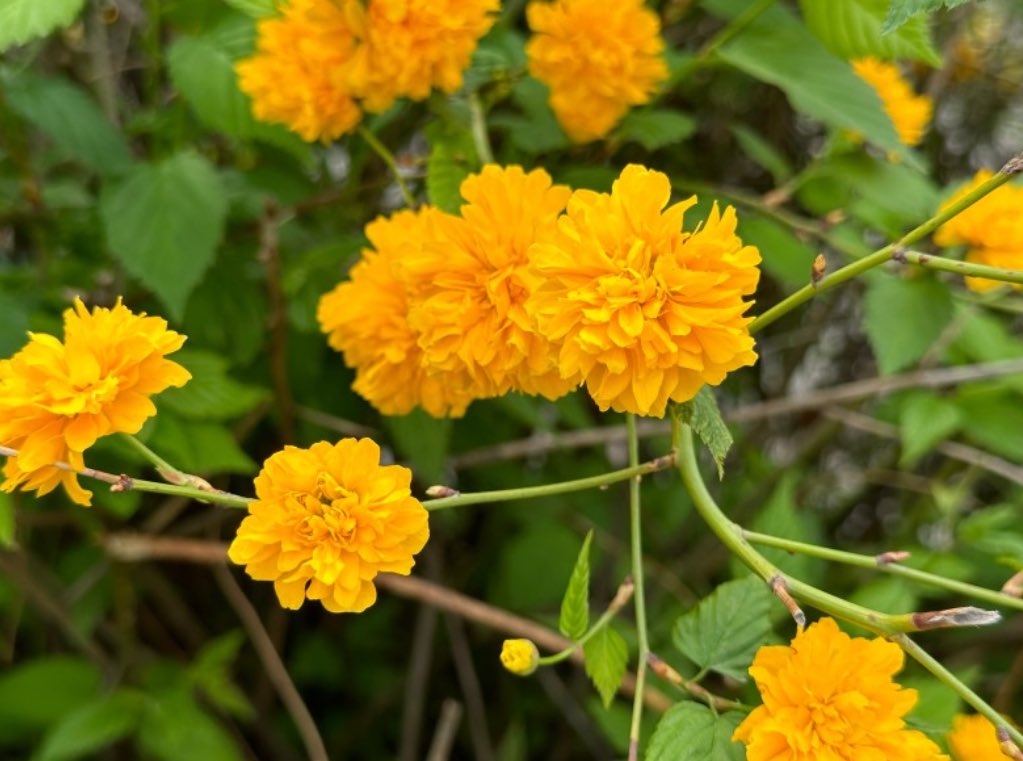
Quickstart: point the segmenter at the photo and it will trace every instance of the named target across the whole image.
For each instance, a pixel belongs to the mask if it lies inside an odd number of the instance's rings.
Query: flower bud
[[[521,676],[528,676],[536,670],[539,664],[540,656],[536,645],[528,639],[511,639],[504,641],[500,657],[502,665],[511,673]]]

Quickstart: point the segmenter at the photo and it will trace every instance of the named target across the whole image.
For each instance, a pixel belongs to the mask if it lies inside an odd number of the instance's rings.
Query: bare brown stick
[[[453,661],[465,704],[468,721],[467,725],[476,761],[495,761],[495,755],[489,733],[485,701],[473,660],[463,620],[453,614],[445,614],[445,622],[448,633]]]
[[[225,596],[239,618],[263,664],[264,668],[296,726],[311,761],[330,761],[327,751],[314,720],[286,669],[256,611],[227,568],[218,564],[212,571]]]
[[[447,761],[451,756],[451,751],[457,731],[463,713],[461,704],[457,701],[449,698],[444,701],[441,708],[441,714],[438,720],[434,737],[425,761]]]
[[[343,418],[308,407],[299,405],[295,409],[297,417],[304,420],[337,432],[345,436],[364,437],[376,436],[379,432],[374,428],[350,421]]]
[[[295,404],[291,392],[288,371],[287,342],[287,316],[285,299],[281,287],[281,273],[278,230],[280,225],[279,210],[273,201],[267,199],[259,225],[260,239],[259,260],[265,265],[268,294],[270,304],[269,327],[271,332],[270,353],[270,363],[276,402],[280,417],[280,428],[283,440],[290,443],[295,441]]]
[[[52,466],[60,470],[73,473],[105,482],[115,486],[121,486],[127,477],[127,476],[113,474],[89,468],[77,469],[64,461],[51,462]],[[0,456],[11,457],[17,457],[19,453],[17,449],[4,446],[0,446]]]
[[[403,698],[402,721],[398,761],[415,761],[419,756],[419,747],[423,721],[423,713],[426,695],[426,687],[429,676],[438,614],[436,609],[427,605],[420,605],[413,632],[413,639]]]

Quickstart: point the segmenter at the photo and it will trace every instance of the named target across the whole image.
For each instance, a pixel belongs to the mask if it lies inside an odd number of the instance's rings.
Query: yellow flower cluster
[[[789,646],[766,646],[759,650],[749,671],[764,700],[737,728],[732,739],[745,743],[748,761],[936,761],[948,758],[921,732],[907,729],[903,718],[917,701],[916,690],[900,688],[892,678],[903,666],[903,652],[897,645],[882,639],[854,638],[842,633],[833,619],[825,618],[799,633]]]
[[[165,357],[182,346],[186,338],[168,329],[164,319],[134,314],[119,301],[113,308],[96,308],[90,313],[79,298],[64,315],[64,340],[45,334],[30,334],[30,343],[11,358],[0,362],[0,444],[18,450],[19,454],[6,460],[4,492],[20,487],[44,495],[62,483],[73,502],[89,506],[92,494],[79,485],[76,473],[58,469],[53,463],[63,462],[78,470],[84,468],[83,453],[101,437],[115,432],[135,434],[156,410],[149,397],[172,386],[181,387],[192,376],[181,366]]]
[[[917,95],[895,65],[872,58],[864,58],[852,62],[853,70],[876,91],[903,144],[910,146],[918,145],[921,141],[932,116],[933,102],[931,98],[925,95]]]
[[[705,384],[719,384],[730,371],[756,362],[747,312],[759,277],[760,253],[737,238],[735,211],[714,209],[694,232],[683,232],[683,213],[697,201],[695,197],[664,210],[671,193],[666,175],[635,165],[627,166],[609,194],[556,186],[545,171],[491,165],[464,181],[461,192],[466,202],[458,216],[427,208],[371,223],[366,231],[374,248],[365,250],[350,278],[322,298],[317,317],[330,343],[356,371],[355,390],[386,414],[403,414],[418,405],[434,416],[461,415],[470,401],[517,391],[555,399],[584,383],[600,408],[663,417],[668,400],[687,401]]]
[[[306,599],[317,600],[330,612],[362,612],[376,601],[375,577],[380,573],[409,574],[414,563],[413,556],[423,548],[429,536],[427,511],[410,493],[411,471],[398,465],[380,466],[380,449],[372,440],[347,438],[333,445],[322,441],[305,450],[290,446],[268,458],[255,481],[257,499],[249,505],[249,515],[243,520],[227,553],[233,562],[246,566],[247,573],[256,580],[272,580],[281,606],[298,610]]]
[[[1023,186],[1006,184],[1001,186],[944,224],[933,237],[939,246],[967,245],[966,259],[971,262],[1010,269],[1023,269]],[[994,175],[990,170],[980,170],[973,179],[949,198],[940,208],[947,208]],[[972,291],[983,292],[1001,286],[1000,282],[983,278],[967,277],[966,284]]]
[[[647,103],[668,74],[658,16],[640,0],[620,0],[611,4],[600,0],[536,0],[527,7],[527,20],[534,34],[526,48],[530,73],[549,87],[551,107],[568,136],[575,142],[588,142],[605,136],[631,107]]]
[[[982,715],[958,715],[954,718],[951,732],[948,736],[948,744],[956,761],[1004,761],[1007,757],[1001,750],[994,725]]]
[[[280,15],[259,22],[256,54],[236,64],[240,88],[252,98],[252,110],[259,120],[283,123],[308,141],[330,140],[354,129],[361,119],[361,108],[374,113],[384,111],[398,98],[426,99],[432,87],[451,93],[462,85],[462,76],[479,39],[491,28],[499,0],[289,0]]]

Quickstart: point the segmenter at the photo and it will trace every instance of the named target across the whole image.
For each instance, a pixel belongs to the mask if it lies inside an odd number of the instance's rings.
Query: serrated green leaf
[[[609,624],[595,634],[583,647],[585,658],[585,669],[597,690],[605,707],[609,706],[624,677],[628,660],[628,647],[621,635]]]
[[[471,132],[467,125],[459,126],[448,123],[435,122],[427,130],[427,136],[430,143],[430,154],[427,166],[426,188],[430,204],[450,213],[458,213],[462,202],[460,188],[462,181],[477,167],[478,162]]]
[[[718,716],[706,706],[695,702],[682,702],[671,707],[660,719],[649,743],[645,757],[646,761],[742,761],[745,757],[744,747],[739,743],[731,740],[732,735],[744,717],[739,712],[729,712]]]
[[[694,608],[681,616],[676,622],[673,633],[674,644],[685,656],[702,668],[713,670],[741,681],[747,680],[746,672],[758,648],[763,645],[771,628],[769,618],[771,596],[765,583],[757,577],[749,577],[724,583]]]
[[[12,110],[51,139],[62,153],[99,173],[110,174],[125,170],[132,162],[131,152],[124,138],[85,91],[65,79],[42,77],[24,72],[4,78],[3,87],[5,97]]]
[[[218,355],[202,351],[186,350],[174,354],[172,358],[191,372],[192,377],[184,387],[168,389],[157,398],[161,406],[172,410],[184,418],[206,420],[230,420],[248,412],[268,396],[268,391],[238,382],[229,376],[227,362]]]
[[[622,121],[617,130],[617,134],[623,140],[637,142],[650,152],[666,146],[682,142],[696,131],[697,125],[696,118],[674,110],[650,107],[631,110]]]
[[[897,29],[918,14],[930,13],[942,8],[954,8],[967,2],[970,0],[891,0],[885,20],[881,30],[882,34],[888,34]]]
[[[139,693],[125,690],[118,690],[99,701],[86,704],[64,715],[56,725],[47,733],[33,757],[33,761],[71,761],[75,759],[90,758],[97,752],[130,735],[136,730],[141,714],[143,697]]]
[[[111,251],[129,273],[136,277],[164,302],[173,317],[180,320],[189,295],[211,263],[222,238],[227,210],[227,200],[220,178],[207,160],[196,154],[187,152],[177,154],[156,164],[141,165],[129,172],[120,183],[103,187],[100,204],[100,212]]]
[[[559,629],[563,635],[576,641],[584,635],[589,626],[589,586],[590,574],[589,555],[593,533],[591,529],[586,536],[572,572],[561,606],[559,622]]]
[[[38,37],[44,36],[59,28],[66,27],[74,21],[85,4],[85,0],[0,0],[0,52]]]
[[[937,444],[955,433],[963,422],[962,414],[954,402],[927,392],[921,392],[913,395],[902,404],[900,411],[899,428],[902,445],[902,455],[899,463],[905,467],[910,467]]]
[[[937,67],[942,66],[942,60],[932,43],[928,24],[924,17],[911,19],[889,34],[882,34],[882,28],[889,6],[889,0],[800,0],[804,18],[809,28],[832,53],[847,59],[874,57],[886,60],[903,59],[918,60]]]
[[[277,12],[277,0],[223,0],[226,4],[253,18],[257,19],[275,15]]]
[[[926,353],[942,334],[954,315],[954,304],[949,287],[932,277],[922,276],[910,279],[881,275],[874,278],[868,287],[865,299],[864,328],[878,363],[881,374],[889,374],[910,367]]]
[[[723,478],[724,470],[724,461],[733,443],[733,439],[723,419],[710,386],[704,386],[693,399],[679,406],[683,422],[687,423],[710,451],[717,465],[719,478]]]

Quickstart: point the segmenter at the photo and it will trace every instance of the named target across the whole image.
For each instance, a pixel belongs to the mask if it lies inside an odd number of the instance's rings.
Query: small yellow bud
[[[503,666],[512,673],[521,676],[527,676],[533,673],[538,667],[540,658],[538,650],[534,643],[527,639],[512,639],[504,641],[500,657]]]

